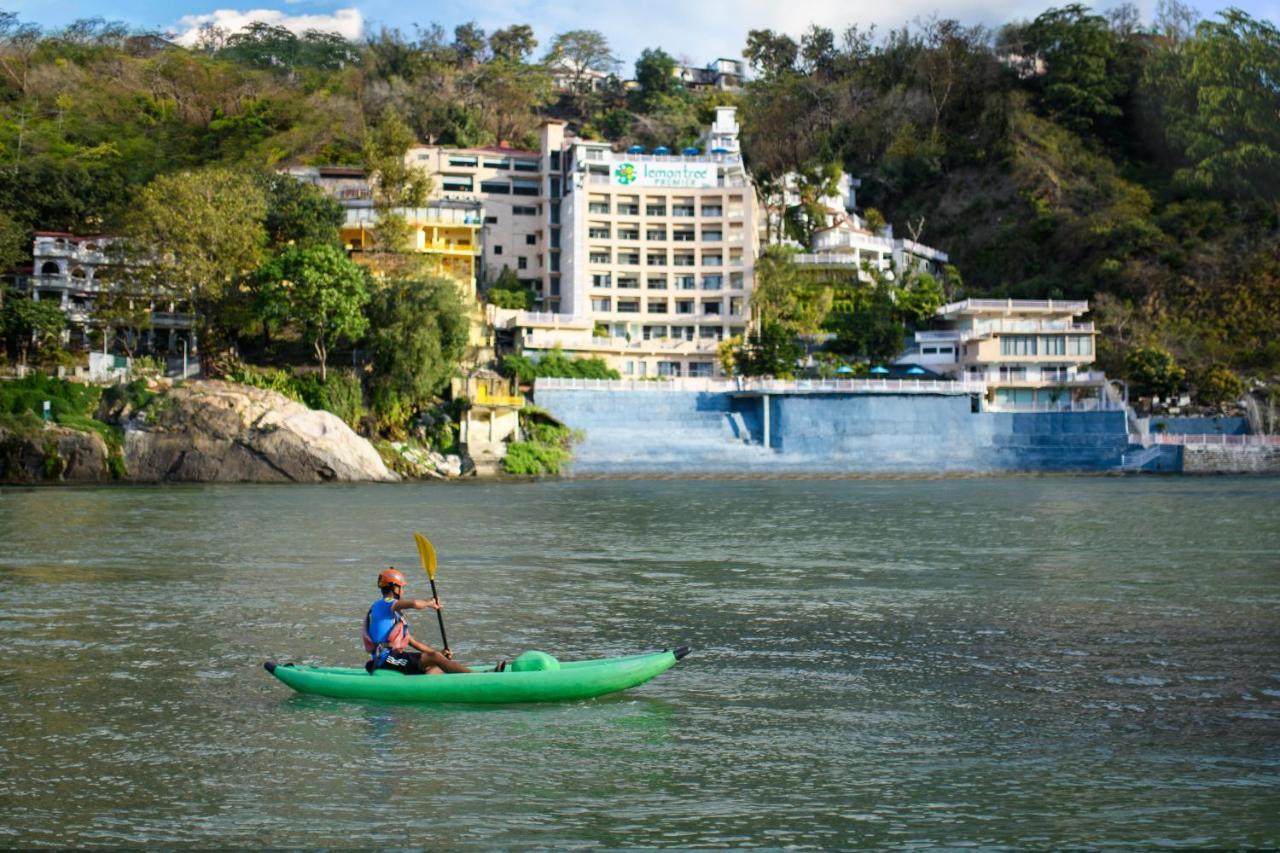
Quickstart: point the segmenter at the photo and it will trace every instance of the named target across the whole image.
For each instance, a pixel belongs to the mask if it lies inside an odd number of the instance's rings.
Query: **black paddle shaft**
[[[442,612],[437,609],[436,611],[438,619],[442,640],[444,650],[449,651],[450,647],[448,642],[443,620]],[[433,598],[439,605],[439,599],[434,580],[434,578],[429,578],[433,594]]]

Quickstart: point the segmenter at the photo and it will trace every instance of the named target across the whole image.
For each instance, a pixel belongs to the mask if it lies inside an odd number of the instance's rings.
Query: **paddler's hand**
[[[442,653],[446,658],[452,660],[454,656],[452,649],[445,649]]]

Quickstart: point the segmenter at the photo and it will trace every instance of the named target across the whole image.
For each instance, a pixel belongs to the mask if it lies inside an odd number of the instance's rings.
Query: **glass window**
[[[1027,335],[1007,335],[1001,337],[1001,354],[1008,356],[1032,356],[1037,354],[1036,336]]]
[[[514,171],[525,172],[534,172],[538,171],[538,160],[516,159],[512,161],[512,167]]]
[[[475,156],[453,155],[448,158],[448,165],[456,167],[475,167],[477,164],[477,159]]]
[[[1044,355],[1064,355],[1066,352],[1066,343],[1065,336],[1046,336],[1041,338],[1040,344]]]
[[[1089,336],[1069,336],[1067,343],[1068,349],[1066,354],[1073,355],[1092,355],[1092,338]]]
[[[510,186],[506,181],[496,180],[486,180],[481,182],[481,191],[493,194],[510,194]]]
[[[607,312],[611,310],[611,300],[607,297],[595,297],[591,299],[591,301],[593,311]]]
[[[647,304],[647,311],[651,314],[664,314],[668,313],[668,303],[664,300],[650,300]]]
[[[445,191],[471,191],[473,188],[473,178],[469,175],[442,175],[442,186]]]
[[[688,376],[695,377],[708,378],[713,376],[713,365],[708,362],[690,362]]]
[[[620,313],[639,313],[640,309],[640,304],[638,300],[619,300],[617,304],[617,311]]]
[[[483,161],[483,165],[487,168],[491,168],[505,170],[509,169],[511,164],[509,159],[503,158],[485,158]]]
[[[652,277],[647,280],[647,288],[655,290],[665,290],[667,286],[667,281],[665,277]]]
[[[519,179],[513,179],[511,185],[513,194],[517,195],[534,196],[539,195],[539,182],[535,180]],[[558,190],[554,185],[556,179],[552,179],[553,181],[552,196],[558,195]]]

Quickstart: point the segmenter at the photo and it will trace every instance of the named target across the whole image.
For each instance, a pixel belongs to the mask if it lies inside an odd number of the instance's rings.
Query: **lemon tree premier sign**
[[[612,171],[612,183],[617,186],[630,187],[668,187],[701,188],[715,187],[718,183],[717,169],[715,163],[662,162],[658,163],[646,162],[633,163],[628,161],[620,163]]]

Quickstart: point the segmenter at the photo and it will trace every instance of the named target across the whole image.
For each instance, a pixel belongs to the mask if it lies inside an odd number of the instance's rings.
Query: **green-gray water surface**
[[[640,847],[767,846],[1274,846],[1280,843],[1280,479],[1046,478],[919,481],[600,481],[533,484],[0,490],[0,845]],[[297,695],[262,671],[263,659],[351,665],[360,661],[359,627],[378,569],[391,562],[409,571],[411,594],[430,595],[410,535],[419,528],[437,544],[448,634],[461,660],[492,661],[534,647],[568,658],[606,656],[688,642],[696,652],[654,682],[610,698],[536,707],[435,707],[338,701]],[[420,612],[411,620],[417,634],[436,643],[434,617]]]

